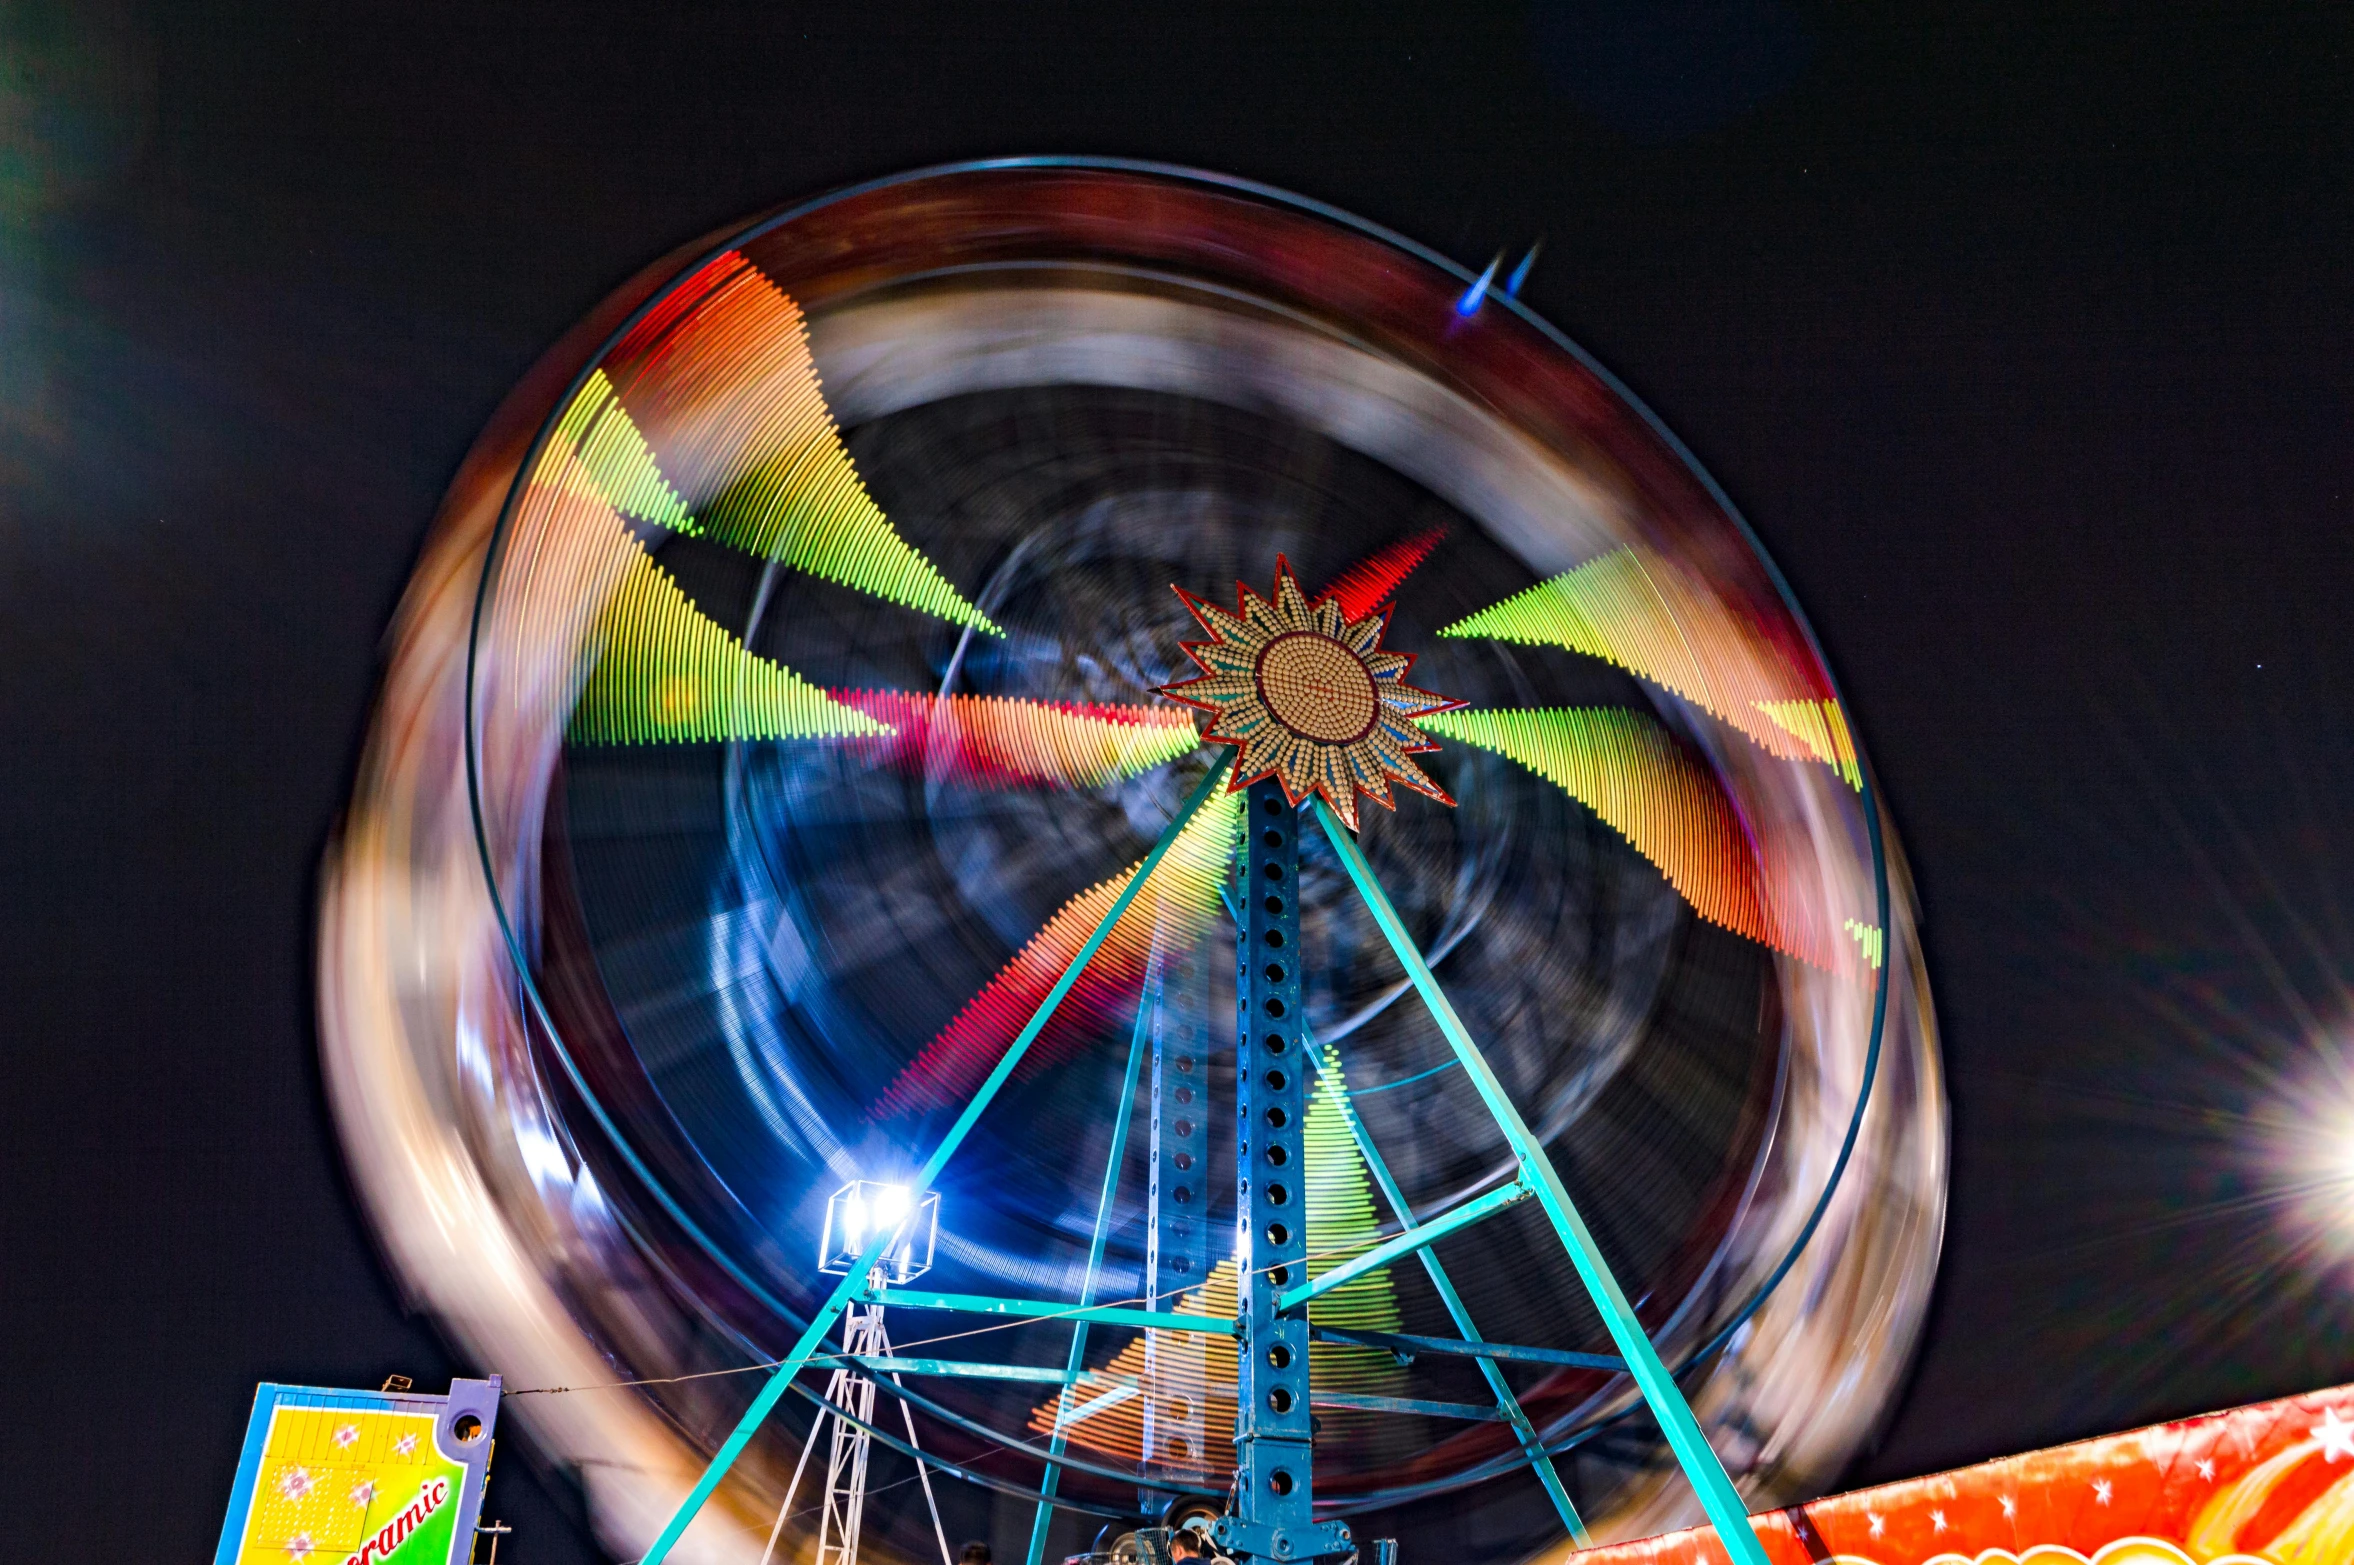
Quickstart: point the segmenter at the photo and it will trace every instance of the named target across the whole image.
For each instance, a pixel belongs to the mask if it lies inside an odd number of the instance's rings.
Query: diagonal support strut
[[[1519,1180],[1456,1206],[1446,1212],[1413,1226],[1317,1277],[1278,1295],[1277,1309],[1287,1312],[1300,1308],[1322,1294],[1422,1250],[1453,1233],[1531,1197],[1535,1190],[1524,1180]]]
[[[1591,1537],[1537,1431],[1498,1366],[1483,1354],[1477,1364],[1503,1419],[1511,1429],[1575,1546],[1588,1547]],[[1364,1162],[1399,1222],[1411,1228],[1416,1222],[1412,1209],[1380,1154],[1344,1083],[1326,1070],[1323,1053],[1308,1039],[1309,1054],[1334,1089],[1335,1097]],[[1476,1325],[1438,1256],[1426,1248],[1418,1257],[1464,1343],[1481,1341]],[[1328,1329],[1311,1327],[1312,1338]]]
[[[1111,1215],[1125,1158],[1135,1096],[1157,999],[1157,972],[1139,997],[1126,1068],[1110,1140],[1079,1302],[1083,1307],[1092,1306],[1106,1246]],[[1077,1410],[1071,1407],[1071,1395],[1082,1372],[1089,1331],[1085,1318],[1074,1322],[1048,1449],[1059,1458],[1067,1447],[1068,1427],[1099,1408],[1101,1397]],[[1049,1463],[1043,1475],[1027,1553],[1027,1565],[1041,1565],[1062,1469],[1058,1463]],[[1158,962],[1157,940],[1150,961]]]
[[[927,1191],[1007,1081],[1106,939],[1198,812],[1222,784],[1233,759],[1230,751],[1212,764],[1069,965],[919,1171],[907,1183],[911,1202]],[[864,1288],[866,1276],[898,1234],[880,1229],[761,1389],[642,1560],[641,1565],[661,1565],[845,1309]]]
[[[1480,1370],[1503,1421],[1508,1424],[1577,1548],[1590,1546],[1590,1536],[1539,1435],[1492,1358],[1511,1358],[1513,1352],[1477,1352]],[[1375,1145],[1344,1082],[1329,1069],[1322,1053],[1303,1021],[1302,1044],[1320,1076],[1328,1083],[1363,1161],[1401,1225],[1410,1229],[1417,1224],[1413,1211]],[[1417,1256],[1465,1344],[1488,1348],[1482,1341],[1468,1310],[1438,1257],[1425,1247]],[[1588,1355],[1564,1355],[1547,1361],[1582,1367],[1624,1368],[1623,1361]],[[1351,1340],[1358,1335],[1311,1325],[1311,1339]],[[1239,929],[1243,917],[1230,888],[1221,893]],[[1412,1340],[1439,1344],[1431,1350],[1447,1352],[1459,1346],[1436,1339],[1399,1339],[1391,1347]],[[1522,1349],[1519,1354],[1537,1354],[1546,1350]]]
[[[1672,1375],[1667,1370],[1551,1163],[1445,995],[1357,844],[1321,797],[1313,801],[1320,825],[1361,897],[1490,1112],[1561,1242],[1735,1565],[1770,1565],[1741,1499]]]

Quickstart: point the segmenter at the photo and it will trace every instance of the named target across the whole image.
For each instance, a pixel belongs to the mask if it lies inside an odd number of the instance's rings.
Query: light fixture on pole
[[[851,1305],[843,1313],[841,1353],[825,1389],[824,1405],[803,1448],[763,1556],[763,1565],[773,1556],[809,1456],[830,1424],[826,1486],[820,1512],[816,1565],[857,1565],[877,1388],[871,1374],[892,1357],[881,1304]],[[938,1235],[939,1195],[928,1191],[916,1199],[905,1185],[861,1179],[846,1183],[829,1198],[819,1244],[818,1271],[827,1275],[849,1275],[879,1234],[891,1234],[867,1273],[870,1289],[908,1282],[931,1269]],[[916,1465],[945,1565],[952,1563],[926,1466]],[[910,1446],[921,1448],[907,1402],[899,1401]]]
[[[895,1231],[897,1235],[877,1262],[882,1283],[903,1284],[931,1269],[938,1232],[939,1195],[932,1191],[914,1199],[905,1185],[861,1179],[843,1185],[828,1201],[817,1266],[821,1273],[841,1276],[851,1271],[877,1231]]]

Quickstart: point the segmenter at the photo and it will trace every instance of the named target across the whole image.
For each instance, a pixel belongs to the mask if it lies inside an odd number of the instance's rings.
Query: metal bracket
[[[1304,1526],[1279,1526],[1269,1523],[1244,1521],[1233,1515],[1225,1515],[1213,1524],[1211,1537],[1218,1546],[1228,1552],[1277,1561],[1306,1561],[1347,1555],[1355,1551],[1353,1536],[1346,1522],[1332,1521]]]

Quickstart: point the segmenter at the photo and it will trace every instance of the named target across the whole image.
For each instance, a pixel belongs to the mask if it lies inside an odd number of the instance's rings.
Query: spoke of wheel
[[[1139,1004],[1119,1102],[1117,1107],[1079,1301],[1082,1307],[1091,1306],[1108,1236],[1110,1218],[1122,1168],[1142,1062],[1159,999],[1158,953],[1156,948]],[[1048,1451],[1060,1458],[1067,1444],[1065,1415],[1069,1407],[1070,1389],[1081,1373],[1089,1326],[1082,1320],[1073,1325],[1062,1390],[1058,1395]],[[1059,1485],[1060,1464],[1049,1462],[1043,1477],[1027,1554],[1027,1565],[1041,1565],[1054,1506],[1051,1501]]]
[[[1012,1074],[1087,966],[1189,823],[1224,781],[1233,758],[1230,750],[1215,760],[1077,954],[923,1166],[907,1183],[911,1205],[929,1189]],[[765,1384],[643,1558],[641,1565],[661,1565],[846,1307],[866,1285],[866,1277],[898,1234],[880,1229],[829,1296]]]
[[[1548,1217],[1735,1565],[1771,1565],[1750,1524],[1746,1508],[1674,1379],[1664,1365],[1553,1166],[1453,1008],[1354,839],[1320,797],[1314,802],[1320,824],[1360,895],[1491,1114]]]

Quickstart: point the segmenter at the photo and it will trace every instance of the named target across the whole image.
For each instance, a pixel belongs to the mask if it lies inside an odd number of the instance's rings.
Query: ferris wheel
[[[327,880],[321,961],[328,1076],[353,1169],[397,1271],[468,1347],[503,1372],[539,1449],[580,1471],[605,1538],[631,1558],[930,1558],[985,1527],[1043,1557],[1186,1519],[1238,1560],[1370,1559],[1373,1542],[1497,1561],[1706,1516],[1745,1561],[1745,1510],[1831,1477],[1880,1419],[1919,1331],[1942,1228],[1944,1107],[1907,882],[1844,701],[1788,594],[1719,490],[1611,378],[1520,305],[1393,235],[1275,192],[1182,169],[1029,160],[931,171],[835,193],[681,251],[608,300],[512,398],[463,470],[403,610],[367,762]]]

